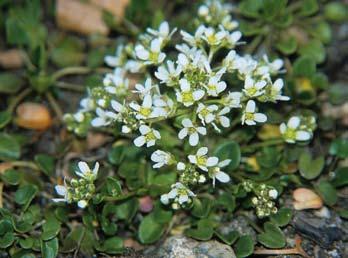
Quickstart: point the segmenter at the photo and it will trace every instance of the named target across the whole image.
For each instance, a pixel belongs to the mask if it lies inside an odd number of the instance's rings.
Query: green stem
[[[63,117],[63,112],[53,96],[50,92],[46,92],[46,96],[51,106],[55,112],[60,121],[62,121]]]
[[[31,88],[27,88],[25,89],[17,96],[12,100],[7,109],[8,112],[12,113],[16,107],[19,103],[20,102],[33,91],[32,90]]]
[[[67,76],[65,75],[79,74],[83,74],[90,73],[92,69],[88,67],[66,67],[68,68],[64,68],[52,74],[52,79],[55,81],[62,77]]]
[[[28,161],[13,161],[9,163],[15,167],[24,167],[32,169],[38,171],[40,171],[40,169],[34,162]]]
[[[58,80],[55,84],[57,87],[62,89],[69,90],[77,92],[83,92],[87,89],[82,85],[70,83],[59,81]]]
[[[251,43],[250,43],[246,49],[246,52],[250,54],[253,54],[256,50],[260,43],[261,43],[263,35],[259,35],[253,39]]]

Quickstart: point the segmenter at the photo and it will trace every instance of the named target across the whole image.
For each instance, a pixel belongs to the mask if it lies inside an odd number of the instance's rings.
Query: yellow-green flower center
[[[151,114],[151,108],[141,107],[139,111],[139,112],[142,116],[147,117]]]
[[[193,97],[192,92],[188,91],[190,92],[182,92],[182,96],[183,102],[194,102],[194,101]]]
[[[246,112],[245,115],[245,120],[254,120],[254,113],[252,113]]]

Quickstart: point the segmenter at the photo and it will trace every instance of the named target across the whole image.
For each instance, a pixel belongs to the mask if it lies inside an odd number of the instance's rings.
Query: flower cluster
[[[252,197],[251,202],[253,206],[256,210],[256,215],[260,218],[268,217],[272,214],[278,213],[277,212],[277,207],[276,209],[274,200],[276,200],[278,196],[278,194],[277,190],[273,187],[269,186],[265,184],[257,184],[251,181],[246,181],[242,183],[242,185],[246,192],[251,192],[256,196]]]
[[[88,203],[94,195],[95,191],[95,187],[94,182],[96,180],[99,168],[99,163],[97,162],[92,171],[89,167],[85,162],[80,161],[78,164],[79,171],[74,172],[81,178],[79,179],[73,179],[68,183],[64,178],[64,186],[58,184],[55,188],[58,194],[64,198],[56,198],[52,200],[55,202],[65,202],[70,203],[77,202],[77,205],[81,208],[85,208],[88,204]]]
[[[300,117],[298,116],[294,116],[289,119],[287,123],[282,123],[280,126],[280,131],[285,141],[289,143],[294,143],[298,141],[302,142],[310,140],[313,136],[313,132],[316,126],[316,121],[314,117],[312,116],[305,117],[305,116]]]
[[[183,41],[175,46],[176,51],[167,48],[176,29],[170,29],[167,22],[162,22],[157,30],[148,29],[146,33],[140,36],[137,43],[118,47],[115,56],[108,56],[104,59],[108,65],[115,68],[114,72],[106,75],[102,86],[91,89],[88,97],[81,103],[82,109],[75,114],[66,116],[66,120],[84,122],[88,117],[93,127],[120,127],[123,134],[137,134],[133,143],[138,147],[153,147],[161,141],[160,124],[175,118],[181,126],[177,133],[177,137],[187,143],[195,154],[188,155],[189,163],[177,162],[181,158],[168,151],[156,150],[150,158],[156,163],[154,167],[159,168],[165,165],[176,165],[180,181],[173,185],[171,192],[162,196],[162,203],[172,202],[175,207],[183,206],[195,196],[189,188],[193,185],[206,182],[207,177],[211,178],[215,187],[216,180],[225,183],[231,181],[227,171],[223,171],[231,160],[220,160],[216,157],[207,157],[208,148],[202,147],[206,135],[214,132],[218,133],[231,127],[232,118],[244,125],[252,126],[267,121],[267,115],[262,112],[262,104],[266,102],[274,103],[289,100],[289,97],[281,95],[284,82],[279,78],[273,81],[272,77],[282,71],[283,62],[279,59],[271,61],[264,55],[260,61],[248,55],[239,55],[235,49],[241,42],[242,33],[236,29],[238,25],[229,14],[230,8],[215,0],[209,0],[197,11],[201,22],[193,33],[179,31]],[[135,86],[130,86],[130,79],[133,73],[144,76]],[[234,84],[226,83],[229,79],[233,80]],[[89,118],[85,113],[92,114],[93,118]],[[232,117],[231,112],[240,114]]]

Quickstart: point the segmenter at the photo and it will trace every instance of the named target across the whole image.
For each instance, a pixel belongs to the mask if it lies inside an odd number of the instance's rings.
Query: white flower
[[[209,170],[209,175],[213,180],[213,185],[215,188],[215,183],[216,179],[221,182],[224,183],[226,183],[230,181],[230,177],[228,174],[221,170],[221,168],[226,167],[231,161],[230,159],[226,159],[226,160],[220,162],[214,167]]]
[[[205,27],[204,25],[200,25],[196,30],[194,36],[182,30],[180,32],[183,38],[183,40],[193,47],[198,47],[202,42],[202,37],[206,28]]]
[[[243,34],[239,31],[237,31],[230,33],[226,32],[225,40],[226,40],[228,48],[234,48],[237,44],[238,46],[238,41],[241,39],[242,35]]]
[[[203,125],[205,125],[205,123],[209,124],[209,123],[213,122],[215,118],[215,114],[214,113],[218,110],[218,106],[217,105],[213,105],[205,106],[204,104],[200,103],[199,103],[196,111]]]
[[[165,53],[161,53],[161,47],[162,41],[160,38],[156,38],[151,41],[150,46],[150,50],[145,49],[143,45],[137,45],[135,48],[135,52],[137,57],[142,60],[145,61],[144,64],[159,64],[163,62],[166,56]]]
[[[297,141],[306,141],[310,139],[311,137],[311,133],[307,131],[303,130],[300,129],[300,118],[296,116],[293,116],[295,117],[291,117],[288,121],[287,124],[283,123],[280,126],[280,131],[284,138],[286,142],[290,143],[294,143]]]
[[[168,117],[168,116],[173,110],[174,103],[172,99],[165,95],[154,95],[153,99],[154,111],[156,115],[156,116],[161,117]]]
[[[242,124],[246,123],[248,125],[255,125],[256,123],[257,122],[262,123],[267,121],[267,117],[265,114],[259,113],[255,113],[256,109],[256,105],[254,101],[253,100],[249,100],[247,103],[247,104],[242,116]]]
[[[146,147],[150,147],[156,144],[156,140],[161,139],[161,135],[160,134],[157,130],[153,129],[146,125],[141,125],[139,128],[139,130],[141,134],[142,135],[138,137],[134,140],[134,144],[138,147],[139,147],[143,146],[146,142]]]
[[[222,62],[223,66],[227,69],[228,72],[232,72],[237,69],[240,65],[238,65],[238,62],[240,59],[235,50],[231,50],[223,60]]]
[[[80,102],[81,109],[79,110],[82,112],[86,112],[94,110],[96,106],[95,103],[95,101],[91,98],[83,98]]]
[[[134,102],[131,102],[129,105],[131,108],[137,112],[136,117],[139,120],[144,119],[148,119],[158,117],[158,115],[154,110],[152,107],[152,98],[149,94],[144,97],[141,107],[138,103]]]
[[[206,17],[209,13],[209,8],[205,5],[201,5],[198,9],[198,15],[202,17]]]
[[[270,62],[267,55],[265,55],[264,54],[263,59],[267,65],[271,74],[277,74],[282,71],[280,70],[283,66],[284,64],[283,60],[279,59],[276,59],[272,62]],[[283,71],[285,71],[284,69]]]
[[[275,199],[278,197],[278,193],[276,189],[273,189],[269,190],[268,194],[270,198]]]
[[[97,108],[96,111],[97,117],[95,118],[91,121],[91,125],[95,127],[107,126],[108,125],[112,122],[116,120],[117,120],[118,117],[116,113],[109,111],[104,111],[103,109],[99,108]]]
[[[243,77],[250,75],[249,76],[254,72],[257,67],[258,63],[258,62],[254,60],[251,56],[247,55],[243,57],[238,56],[235,61],[235,65],[237,69],[239,74]]]
[[[160,81],[160,83],[164,83],[169,86],[173,86],[173,85],[177,84],[180,75],[182,71],[181,67],[179,66],[178,65],[176,69],[173,61],[167,61],[167,67],[168,69],[165,68],[165,66],[160,66],[156,72],[155,71],[155,75]]]
[[[222,127],[228,128],[230,125],[230,119],[226,116],[224,116],[230,112],[230,108],[229,107],[225,107],[217,113],[216,118],[216,119]],[[219,130],[215,124],[216,123],[213,123],[214,127],[219,131]]]
[[[210,28],[205,28],[204,33],[205,34],[201,37],[210,45],[213,46],[220,45],[225,38],[226,36],[226,31],[221,31],[215,32],[215,30],[213,28],[209,27]]]
[[[181,183],[179,181],[171,186],[172,190],[167,194],[163,194],[161,197],[161,202],[166,205],[169,204],[170,201],[173,200],[179,204],[180,205],[182,205],[186,203],[191,203],[191,198],[196,196],[195,195],[190,189],[189,189]]]
[[[198,144],[199,140],[199,134],[204,135],[206,135],[206,128],[204,127],[198,127],[194,126],[191,120],[187,118],[186,118],[182,120],[182,124],[184,127],[185,128],[181,129],[178,135],[179,139],[184,139],[188,134],[189,136],[189,143],[191,146],[195,146]]]
[[[116,68],[113,73],[107,73],[103,80],[103,84],[105,85],[105,90],[110,93],[119,96],[123,96],[127,94],[128,92],[129,85],[129,81],[125,76],[125,70],[124,70],[120,68]]]
[[[290,100],[291,99],[287,96],[283,96],[281,92],[284,85],[284,83],[282,79],[277,79],[270,87],[270,95],[271,99],[275,101],[277,100],[286,101]]]
[[[266,81],[263,81],[263,80],[255,82],[251,77],[247,76],[245,80],[245,82],[243,92],[249,97],[256,97],[262,95],[265,91],[262,89],[267,85]]]
[[[170,153],[162,151],[163,150],[156,150],[156,151],[152,153],[151,158],[152,161],[156,163],[156,164],[153,165],[153,168],[159,168],[165,165],[169,165],[172,160],[172,157]]]
[[[151,77],[147,78],[144,84],[145,85],[140,84],[136,84],[135,87],[136,90],[133,90],[133,92],[139,94],[142,98],[146,95],[150,95],[152,89],[154,88],[158,88],[158,85],[153,85],[152,82]]]
[[[77,204],[78,206],[78,207],[82,208],[82,209],[86,207],[88,203],[86,200],[80,200],[80,202],[79,200]]]
[[[188,160],[189,158],[190,163],[197,165],[198,167],[204,171],[208,171],[208,167],[211,167],[217,165],[218,161],[218,158],[216,157],[207,157],[208,149],[207,147],[202,147],[200,148],[199,148],[196,154],[197,155],[188,155]]]
[[[130,71],[132,73],[137,73],[141,71],[143,69],[144,65],[143,63],[135,60],[128,60],[125,65],[125,70]]]
[[[76,175],[77,175],[83,178],[90,179],[96,179],[99,168],[99,164],[100,163],[96,162],[94,167],[93,170],[91,170],[86,162],[81,161],[77,163],[79,164],[78,165],[79,171],[75,171]]]
[[[109,66],[113,67],[117,67],[122,66],[125,60],[125,55],[123,53],[124,47],[123,45],[119,45],[116,50],[115,56],[113,56],[107,55],[104,59],[105,63]]]
[[[64,186],[60,185],[57,185],[56,184],[55,189],[58,195],[62,196],[64,198],[52,198],[53,202],[67,202],[68,204],[69,200],[68,191],[65,180],[64,181]]]
[[[204,94],[205,94],[203,90],[198,90],[200,89],[194,90],[192,90],[191,87],[190,83],[185,79],[181,79],[179,82],[181,91],[176,91],[177,101],[183,103],[183,105],[187,107],[193,105],[194,103],[202,98],[203,98]]]
[[[232,108],[240,108],[241,106],[241,98],[243,94],[240,92],[229,92],[227,96],[225,96],[222,100],[225,106]]]
[[[177,170],[180,171],[184,171],[186,169],[186,165],[182,162],[178,162],[177,165]]]
[[[209,84],[204,87],[207,89],[207,93],[208,95],[216,97],[217,96],[226,89],[227,86],[225,82],[220,80],[222,74],[219,74],[212,77],[211,76],[208,83]]]
[[[155,30],[150,28],[147,28],[147,32],[153,36],[158,37],[165,41],[170,39],[173,34],[174,34],[177,29],[175,27],[170,33],[169,25],[167,21],[163,21],[160,25],[158,31]]]

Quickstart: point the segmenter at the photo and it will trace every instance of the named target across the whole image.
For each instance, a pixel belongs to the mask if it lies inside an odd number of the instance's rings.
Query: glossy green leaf
[[[323,199],[324,203],[330,206],[334,205],[337,201],[338,197],[337,196],[337,192],[333,185],[330,182],[326,181],[322,181],[318,183],[320,184],[315,185],[318,192]]]
[[[118,237],[114,236],[116,237],[112,237],[105,240],[98,249],[100,251],[110,254],[122,254],[124,251],[123,242],[122,238]]]
[[[14,73],[5,72],[1,72],[0,75],[0,93],[5,94],[13,94],[17,92],[23,85],[24,83],[20,76]]]
[[[298,163],[300,173],[304,178],[310,180],[315,178],[319,176],[322,171],[324,167],[325,160],[323,156],[321,156],[315,159],[314,160],[309,152],[303,152],[300,157],[299,160],[299,165]]]
[[[20,156],[20,146],[16,139],[12,136],[8,134],[4,133],[1,133],[0,136],[0,160],[11,160],[18,159]]]
[[[293,74],[298,77],[305,77],[309,78],[310,77],[314,74],[316,70],[316,66],[315,61],[311,58],[307,56],[301,56],[303,57],[299,57],[294,63],[293,68]]]
[[[154,218],[152,214],[150,214],[143,219],[140,224],[138,232],[138,237],[141,243],[146,244],[150,244],[155,242],[160,239],[165,230],[165,228],[163,224],[157,223]]]
[[[251,255],[253,253],[254,249],[254,242],[251,236],[249,235],[243,235],[245,236],[241,236],[233,247],[234,250],[236,255],[238,258],[247,257]]]
[[[228,245],[232,245],[238,239],[240,235],[238,231],[232,231],[226,234],[220,233],[222,232],[215,231],[215,235],[226,244]]]
[[[45,154],[39,154],[34,157],[36,163],[39,167],[47,176],[51,176],[54,174],[55,170],[55,160],[52,156]]]
[[[270,222],[266,222],[264,225],[264,233],[259,234],[257,237],[259,242],[265,246],[269,248],[281,248],[285,246],[286,242],[286,241],[285,237],[283,233],[279,228],[279,227]]]
[[[8,169],[1,175],[1,179],[6,183],[12,185],[16,185],[20,182],[21,178],[21,175],[17,170],[13,169]]]
[[[24,206],[23,209],[26,209],[32,200],[35,196],[38,191],[37,187],[34,185],[28,184],[22,186],[16,191],[15,196],[15,202],[20,205]]]
[[[41,244],[41,252],[43,257],[48,258],[53,258],[57,257],[58,253],[58,246],[59,248],[58,239],[56,238],[54,238],[48,241],[42,241]]]
[[[290,221],[292,217],[292,210],[288,208],[284,208],[284,207],[280,209],[279,209],[277,213],[270,216],[270,219],[272,223],[280,227],[287,225]]]
[[[207,198],[200,198],[202,199],[195,198],[193,201],[193,207],[191,212],[193,216],[197,217],[198,218],[204,218],[208,216],[211,210],[212,206],[212,200],[211,200]]]
[[[197,228],[195,228],[187,229],[185,232],[186,235],[193,238],[203,241],[207,241],[207,240],[211,239],[214,233],[214,229],[212,223],[209,219],[201,219],[197,224]]]
[[[12,120],[12,116],[10,112],[6,111],[2,111],[1,113],[0,111],[0,129],[4,127]]]
[[[214,155],[218,157],[220,161],[222,161],[226,159],[230,159],[231,161],[229,165],[226,168],[227,171],[231,171],[239,167],[241,157],[241,153],[239,144],[233,141],[229,141],[221,144],[215,149],[214,154]]]
[[[337,168],[334,174],[334,176],[332,180],[331,179],[331,184],[336,187],[341,187],[347,185],[348,185],[348,167],[339,167],[341,168]]]
[[[340,158],[347,158],[348,156],[348,139],[340,138],[338,138],[334,140],[333,141],[331,144],[329,149],[329,153],[332,155],[334,155]]]

